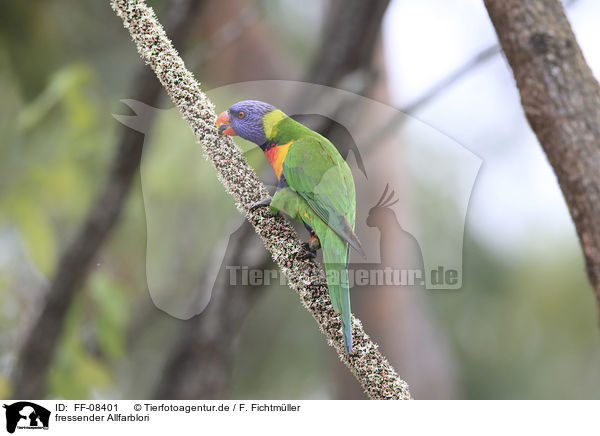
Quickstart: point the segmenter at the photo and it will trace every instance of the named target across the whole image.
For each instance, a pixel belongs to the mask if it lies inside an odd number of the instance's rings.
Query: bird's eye
[[[243,119],[245,116],[246,115],[244,111],[239,111],[237,115],[239,119]]]

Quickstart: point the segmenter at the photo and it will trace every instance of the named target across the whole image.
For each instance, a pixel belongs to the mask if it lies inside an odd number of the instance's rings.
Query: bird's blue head
[[[231,106],[228,110],[221,113],[217,119],[217,124],[219,133],[233,136],[237,135],[260,146],[267,142],[263,120],[263,116],[273,111],[276,108],[265,102],[254,100],[246,100],[238,102]]]

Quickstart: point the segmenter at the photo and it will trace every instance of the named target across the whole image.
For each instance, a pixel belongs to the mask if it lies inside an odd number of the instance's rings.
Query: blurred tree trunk
[[[579,47],[562,6],[558,0],[484,0],[487,9],[516,80],[525,114],[553,168],[573,219],[584,254],[588,276],[595,289],[598,303],[600,308],[600,88]]]
[[[241,15],[251,13],[248,9],[252,9],[255,16],[261,17],[262,12],[258,3],[241,0],[234,0],[222,1],[212,0],[207,2],[206,9],[201,20],[200,27],[205,40],[210,40],[222,37],[217,33],[224,29],[228,32],[230,39],[226,47],[216,50],[203,68],[203,74],[206,78],[205,81],[216,87],[243,81],[278,79],[298,80],[300,74],[292,69],[292,54],[285,51],[277,38],[273,38],[273,33],[265,24],[264,19],[258,19],[241,28],[239,21],[235,19]]]
[[[75,297],[85,282],[90,265],[117,222],[126,199],[140,164],[144,139],[144,135],[122,125],[122,133],[105,183],[73,241],[66,248],[59,260],[54,277],[46,293],[44,302],[38,317],[25,340],[13,370],[12,381],[12,398],[39,398],[44,395],[48,371],[63,328],[65,317]],[[171,0],[168,7],[169,13],[166,22],[167,28],[171,29],[174,40],[180,43],[184,40],[195,20],[196,13],[203,0]],[[131,98],[144,102],[150,105],[156,105],[163,89],[151,70],[144,66],[139,67],[131,92]],[[145,121],[149,124],[153,121],[149,116]]]
[[[389,4],[389,0],[377,0],[368,2],[357,0],[332,0],[324,26],[321,44],[310,69],[308,75],[312,83],[334,86],[347,75],[358,70],[370,69],[375,46],[379,36],[383,16]]]

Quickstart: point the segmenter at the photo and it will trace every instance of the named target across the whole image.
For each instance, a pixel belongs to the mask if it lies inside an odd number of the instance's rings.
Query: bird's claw
[[[270,196],[266,198],[257,202],[250,206],[249,211],[251,211],[251,212],[257,209],[257,208],[269,206],[271,204],[272,196],[271,198]]]
[[[301,260],[307,260],[314,259],[317,255],[317,251],[311,248],[310,243],[306,242],[302,244],[303,252],[301,252],[297,257]]]

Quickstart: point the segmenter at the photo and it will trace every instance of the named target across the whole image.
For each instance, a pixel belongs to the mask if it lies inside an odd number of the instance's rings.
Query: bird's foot
[[[297,257],[301,260],[305,260],[314,259],[317,255],[317,250],[312,248],[310,243],[307,242],[302,244],[302,247],[303,251]]]
[[[311,232],[310,237],[310,242],[308,242],[308,246],[309,250],[316,252],[317,250],[321,248],[320,240],[319,239],[314,232]]]
[[[257,209],[258,208],[263,207],[270,206],[272,199],[273,198],[269,196],[264,199],[257,202],[250,206],[249,211],[251,211],[251,212]]]

